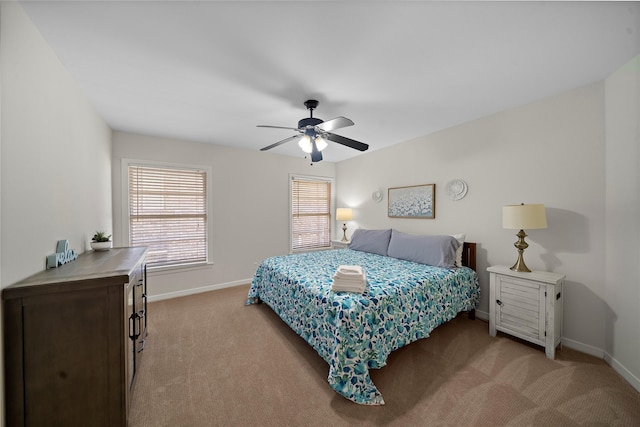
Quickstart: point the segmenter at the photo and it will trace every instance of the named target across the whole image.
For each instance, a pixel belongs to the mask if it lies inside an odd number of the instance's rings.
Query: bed
[[[446,267],[436,266],[390,256],[393,239],[387,238],[387,246],[360,248],[356,245],[356,229],[349,249],[338,249],[271,257],[261,262],[252,281],[246,304],[266,303],[289,327],[311,345],[329,365],[328,383],[337,393],[358,404],[382,405],[385,401],[369,376],[369,370],[384,367],[389,353],[416,340],[428,337],[431,331],[465,311],[473,313],[479,302],[478,278],[475,269],[475,244],[466,242],[455,249],[456,262]],[[338,267],[344,265],[359,265],[366,271],[366,290],[362,293],[332,291],[333,277]]]

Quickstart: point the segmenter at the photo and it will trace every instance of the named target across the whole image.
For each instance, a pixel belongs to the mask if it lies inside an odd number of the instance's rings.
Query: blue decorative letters
[[[55,253],[46,257],[46,269],[55,268],[60,265],[70,262],[78,258],[76,251],[68,248],[68,240],[58,240]]]

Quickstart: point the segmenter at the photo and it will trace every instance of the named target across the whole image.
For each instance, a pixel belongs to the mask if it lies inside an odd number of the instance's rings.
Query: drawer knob
[[[497,301],[496,299],[496,303],[500,306],[502,306],[503,302],[498,299]]]

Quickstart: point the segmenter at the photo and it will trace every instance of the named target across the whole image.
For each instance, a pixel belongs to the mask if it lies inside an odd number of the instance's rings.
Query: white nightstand
[[[490,296],[489,303],[490,313],[489,332],[491,336],[496,336],[496,331],[500,331],[545,347],[546,356],[551,359],[555,359],[555,350],[561,339],[563,312],[563,299],[562,288],[565,275],[550,272],[534,271],[528,273],[516,272],[505,266],[494,266],[486,269],[490,272]]]
[[[341,240],[332,240],[331,242],[332,244],[332,248],[335,249],[347,249],[350,242],[351,241],[347,241],[345,242]]]

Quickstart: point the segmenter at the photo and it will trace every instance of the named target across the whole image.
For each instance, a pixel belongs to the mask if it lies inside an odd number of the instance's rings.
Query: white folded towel
[[[366,287],[366,275],[361,266],[339,266],[333,278],[333,282],[331,288],[334,292],[350,292],[363,293]]]
[[[366,288],[366,285],[364,284],[357,286],[352,286],[337,284],[335,284],[331,286],[331,290],[334,292],[350,292],[359,293],[359,294],[363,293]]]
[[[338,281],[346,283],[359,283],[364,282],[365,278],[362,274],[362,276],[352,277],[343,277],[338,275],[334,275],[333,277],[334,281],[338,280]]]
[[[362,276],[363,274],[363,270],[361,266],[357,265],[340,265],[337,270],[337,275],[340,276]]]

